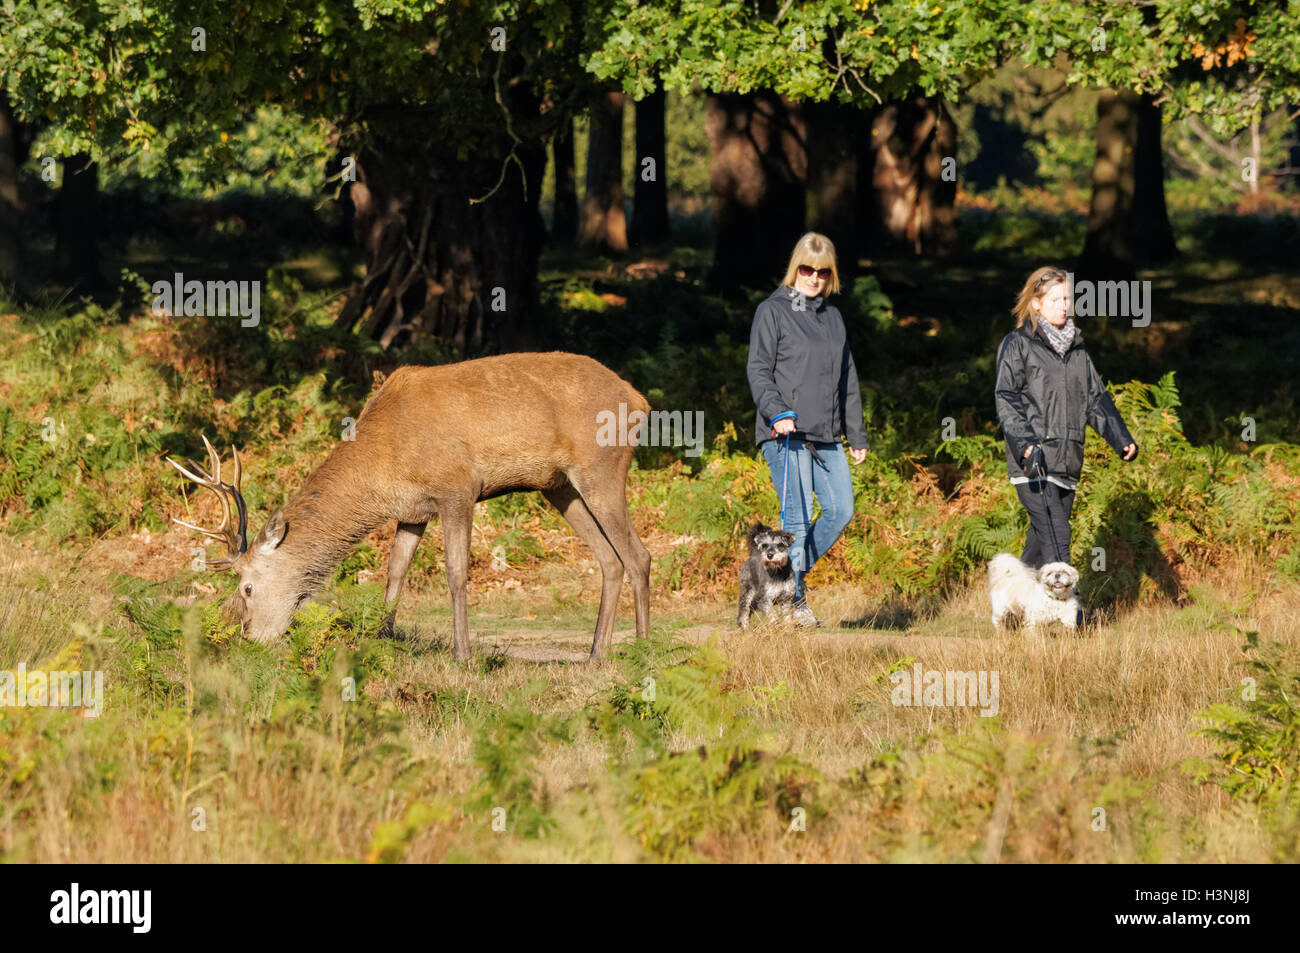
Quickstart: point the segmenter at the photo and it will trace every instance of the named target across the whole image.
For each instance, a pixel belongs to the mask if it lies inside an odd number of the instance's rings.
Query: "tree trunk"
[[[1096,132],[1096,155],[1092,178],[1093,187],[1086,244],[1077,269],[1080,275],[1115,280],[1132,279],[1136,264],[1167,259],[1177,253],[1164,200],[1159,108],[1153,105],[1150,98],[1127,90],[1103,90],[1099,96]]]
[[[1139,263],[1155,263],[1169,260],[1179,255],[1167,209],[1164,188],[1164,156],[1162,140],[1162,111],[1151,94],[1143,94],[1139,107],[1138,135],[1135,162],[1135,186],[1133,224],[1134,238],[1133,247],[1137,250]]]
[[[18,147],[16,122],[6,97],[0,92],[0,284],[8,285],[16,282],[21,272],[20,220],[22,211],[18,192],[17,173],[17,157]]]
[[[800,106],[767,90],[748,94],[709,95],[706,125],[711,149],[710,177],[716,220],[716,249],[711,281],[718,288],[731,289],[743,286],[769,288],[781,281],[793,247],[804,232],[807,164],[805,124]]]
[[[571,118],[565,120],[553,139],[552,144],[555,178],[553,216],[550,239],[553,244],[570,245],[576,241],[578,225],[578,204],[576,184],[573,122]]]
[[[624,93],[613,91],[603,94],[591,111],[591,124],[588,148],[586,187],[580,226],[580,241],[583,246],[606,254],[621,255],[628,250],[622,163]]]
[[[100,272],[97,247],[98,219],[98,166],[85,154],[77,154],[63,161],[63,179],[58,199],[56,232],[55,269],[59,278],[72,284],[76,291],[93,294],[105,291],[108,285]]]
[[[539,194],[545,163],[545,147],[533,140],[517,147],[527,181],[514,161],[506,162],[503,180],[501,155],[461,159],[440,150],[441,137],[415,136],[399,129],[388,139],[358,152],[358,180],[350,186],[357,239],[365,251],[366,279],[352,291],[336,322],[350,328],[358,324],[385,348],[433,336],[447,342],[457,356],[464,357],[491,350],[527,347],[532,340],[531,325],[537,313],[537,269],[544,229],[539,210]],[[499,188],[482,202],[470,203],[490,193],[500,180]]]
[[[666,141],[665,124],[666,92],[661,87],[635,104],[636,133],[636,157],[634,198],[630,238],[633,245],[651,245],[668,241],[669,235],[666,165]]]
[[[871,122],[871,148],[874,152],[868,210],[875,220],[862,233],[871,242],[871,251],[922,254],[942,254],[951,250],[956,240],[956,183],[955,168],[957,129],[942,99],[915,95],[900,102],[888,103],[874,112]]]
[[[861,251],[858,223],[859,200],[858,191],[860,145],[869,126],[865,121],[866,115],[861,108],[835,102],[810,102],[803,105],[809,144],[807,174],[807,212],[809,229],[825,234],[835,244],[842,274],[855,265]]]

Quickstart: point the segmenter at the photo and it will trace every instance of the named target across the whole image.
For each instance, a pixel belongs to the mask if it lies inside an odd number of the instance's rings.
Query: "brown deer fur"
[[[469,658],[466,588],[474,503],[509,492],[540,490],[592,549],[603,573],[602,595],[590,657],[597,660],[609,646],[624,571],[632,581],[637,636],[647,635],[650,557],[631,524],[626,505],[626,479],[635,447],[599,445],[597,416],[603,411],[650,411],[644,396],[610,370],[587,356],[556,352],[509,354],[442,366],[397,368],[370,398],[355,425],[355,439],[340,442],[281,511],[276,511],[232,568],[239,572],[246,631],[257,640],[275,639],[287,628],[293,612],[367,533],[396,518],[397,528],[389,559],[386,600],[395,605],[426,522],[436,515],[442,519],[448,580],[453,602],[455,659]]]

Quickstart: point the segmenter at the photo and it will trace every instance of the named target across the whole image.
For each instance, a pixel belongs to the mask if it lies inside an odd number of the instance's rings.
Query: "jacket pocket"
[[[1077,478],[1081,471],[1083,452],[1083,442],[1060,437],[1053,437],[1042,441],[1046,466],[1048,474]]]
[[[1063,473],[1071,477],[1077,479],[1081,473],[1084,455],[1085,433],[1082,428],[1068,427],[1068,438],[1063,441],[1064,458],[1063,463]]]

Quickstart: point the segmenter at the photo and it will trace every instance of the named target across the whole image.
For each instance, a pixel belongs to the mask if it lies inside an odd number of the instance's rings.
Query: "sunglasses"
[[[810,277],[816,274],[821,280],[829,280],[832,274],[832,268],[827,268],[815,269],[809,265],[798,265],[798,273],[803,277]]]

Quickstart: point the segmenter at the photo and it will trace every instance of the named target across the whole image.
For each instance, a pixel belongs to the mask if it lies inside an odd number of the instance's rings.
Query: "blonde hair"
[[[1015,305],[1011,312],[1017,319],[1017,328],[1028,324],[1032,333],[1037,331],[1037,316],[1032,303],[1035,298],[1041,299],[1057,284],[1069,282],[1069,274],[1065,270],[1055,266],[1044,266],[1035,270],[1029,277],[1017,296]]]
[[[831,275],[822,294],[827,295],[838,293],[840,288],[835,249],[830,239],[820,233],[808,232],[798,240],[791,255],[782,284],[794,288],[798,267],[804,264],[818,269],[826,267],[831,268]]]

